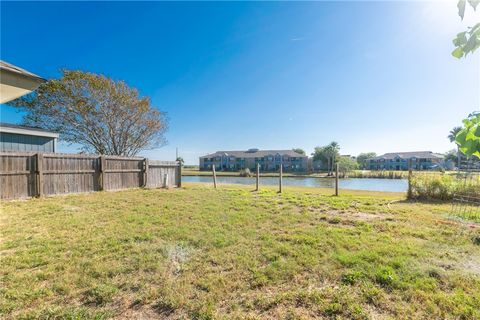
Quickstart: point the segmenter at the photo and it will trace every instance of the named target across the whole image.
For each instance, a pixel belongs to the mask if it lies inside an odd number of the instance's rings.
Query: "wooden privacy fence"
[[[152,188],[167,187],[181,187],[181,167],[179,163],[174,161],[159,161],[136,157],[101,156],[77,154],[18,153],[2,152],[0,156],[0,199],[14,199],[38,196],[98,191],[103,190],[118,190],[142,187]]]

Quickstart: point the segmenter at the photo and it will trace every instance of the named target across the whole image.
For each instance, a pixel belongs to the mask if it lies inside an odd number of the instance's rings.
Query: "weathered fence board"
[[[35,196],[90,192],[104,190],[118,190],[142,187],[152,188],[181,186],[181,168],[178,162],[150,160],[143,158],[132,158],[112,156],[105,156],[73,154],[14,153],[4,152],[0,154],[0,199],[9,199],[26,198]]]
[[[58,155],[54,154],[45,154],[43,158],[43,191],[45,195],[76,193],[96,191],[100,190],[99,181],[99,158],[92,156],[79,157],[74,154],[74,158],[67,154]]]
[[[0,185],[2,198],[24,198],[34,196],[36,195],[36,173],[35,175],[36,161],[35,154],[29,153],[21,154],[17,153],[13,153],[6,156],[0,157],[0,172],[2,173],[0,176]]]
[[[179,186],[179,176],[180,178],[179,166],[177,162],[159,161],[153,160],[149,160],[148,171],[148,178],[146,186],[150,188],[168,187]],[[167,179],[165,182],[165,177]]]
[[[104,180],[105,178],[104,186],[105,190],[117,190],[140,187],[143,186],[143,166],[144,158],[126,158],[105,156],[106,166],[104,172]]]

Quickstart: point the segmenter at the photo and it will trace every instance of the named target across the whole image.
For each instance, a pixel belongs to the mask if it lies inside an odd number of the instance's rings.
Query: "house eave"
[[[37,130],[28,128],[22,129],[24,128],[13,128],[0,126],[0,132],[5,133],[20,134],[24,135],[37,136],[45,137],[58,138],[59,134],[58,133],[42,131],[43,130]]]
[[[41,84],[47,80],[42,78],[35,75],[31,74],[22,73],[2,67],[0,69],[0,103],[6,103],[22,96],[31,92],[37,88]]]

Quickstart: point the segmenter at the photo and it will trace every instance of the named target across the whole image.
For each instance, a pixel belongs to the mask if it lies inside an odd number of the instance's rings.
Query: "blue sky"
[[[480,108],[480,53],[459,61],[450,55],[454,35],[480,19],[480,14],[468,9],[464,23],[456,15],[456,1],[444,2],[282,2],[186,3],[130,2],[78,3],[52,2],[47,3],[1,2],[1,59],[15,64],[46,78],[58,77],[60,68],[78,69],[102,74],[125,81],[146,96],[150,96],[155,106],[169,114],[168,146],[142,153],[154,159],[174,159],[176,146],[187,163],[197,163],[199,155],[218,150],[257,148],[278,149],[303,148],[310,153],[316,145],[324,145],[334,140],[340,143],[344,155],[370,151],[381,153],[395,151],[428,150],[443,152],[455,147],[446,140],[448,131],[470,112]],[[1,122],[21,122],[21,114],[6,105],[1,105]],[[62,144],[61,151],[72,152],[76,147]]]

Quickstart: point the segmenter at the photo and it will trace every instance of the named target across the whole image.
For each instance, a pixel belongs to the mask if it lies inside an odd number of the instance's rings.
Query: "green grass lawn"
[[[480,319],[480,251],[478,226],[448,218],[449,204],[406,202],[400,194],[356,192],[332,198],[330,190],[289,188],[281,195],[267,188],[259,192],[240,186],[221,186],[218,190],[188,183],[184,189],[105,192],[1,203],[0,226],[0,318],[87,318],[148,319],[152,318],[286,319],[328,318],[349,319]]]

